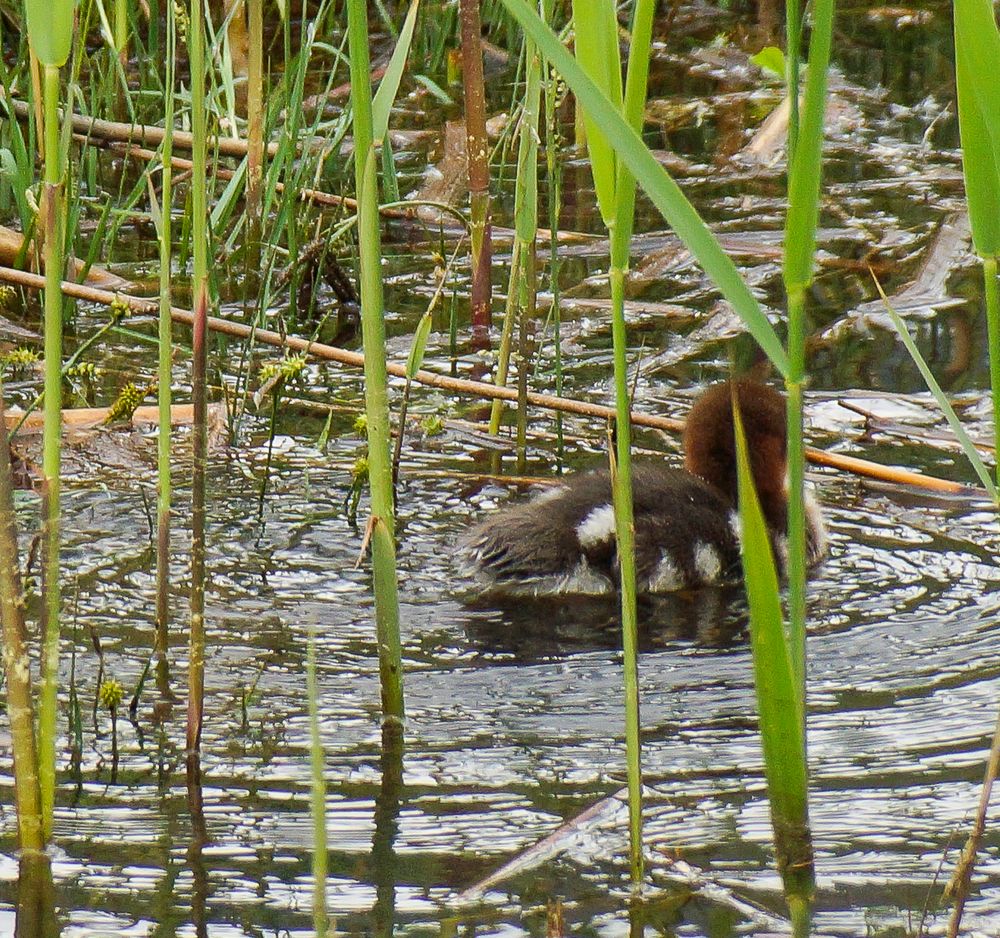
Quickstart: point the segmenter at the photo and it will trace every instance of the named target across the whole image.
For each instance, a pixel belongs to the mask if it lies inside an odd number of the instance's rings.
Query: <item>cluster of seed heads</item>
[[[150,391],[150,387],[140,388],[132,382],[128,382],[122,389],[114,403],[110,407],[104,423],[111,424],[122,421],[127,421],[131,419],[136,409]]]
[[[100,372],[96,364],[92,362],[80,362],[66,368],[65,375],[68,378],[78,378],[92,380],[96,378]]]
[[[24,347],[19,347],[4,354],[0,359],[0,364],[5,370],[9,369],[13,372],[17,372],[25,370],[29,368],[40,360],[41,356],[37,351]]]
[[[183,2],[174,2],[173,6],[175,19],[175,25],[178,38],[182,44],[187,44],[187,36],[190,23],[187,8]]]
[[[98,695],[101,706],[113,712],[119,706],[124,698],[124,689],[120,682],[114,679],[107,679],[101,684]]]
[[[280,378],[287,381],[296,378],[306,368],[306,360],[305,355],[289,355],[277,362],[269,362],[261,367],[261,379],[265,383],[275,378]]]

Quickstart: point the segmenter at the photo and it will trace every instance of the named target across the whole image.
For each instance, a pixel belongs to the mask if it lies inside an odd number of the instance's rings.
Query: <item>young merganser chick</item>
[[[780,570],[787,559],[786,401],[777,391],[747,378],[708,387],[691,408],[684,429],[685,469],[670,468],[657,461],[637,461],[632,468],[637,585],[640,592],[660,593],[739,580],[741,575],[735,439],[732,408],[733,388],[739,403],[755,483]],[[459,547],[464,566],[490,591],[526,596],[559,593],[602,594],[617,589],[618,570],[610,472],[600,470],[570,475],[564,483],[479,524],[463,538]],[[807,559],[813,565],[826,553],[826,537],[818,504],[806,493]]]

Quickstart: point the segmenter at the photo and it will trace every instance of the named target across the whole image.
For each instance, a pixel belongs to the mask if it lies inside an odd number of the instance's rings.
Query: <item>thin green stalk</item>
[[[46,290],[44,318],[45,386],[43,443],[43,551],[44,628],[39,715],[39,767],[44,839],[48,841],[52,834],[56,781],[56,738],[60,619],[60,584],[59,580],[60,536],[62,298],[60,285],[63,265],[63,237],[61,187],[62,171],[59,141],[59,68],[54,65],[44,65],[45,144],[45,180],[44,189]]]
[[[191,194],[192,198],[193,298],[192,375],[193,429],[192,515],[191,575],[187,731],[186,740],[189,764],[195,766],[201,738],[204,698],[205,626],[205,541],[207,454],[207,321],[209,300],[208,289],[208,218],[206,208],[206,120],[205,95],[204,14],[202,0],[192,0],[189,30],[189,50],[191,81],[191,117],[193,137]]]
[[[176,28],[173,4],[167,3],[166,65],[164,106],[164,137],[161,154],[162,188],[159,234],[160,294],[158,333],[158,392],[159,413],[158,446],[157,528],[157,586],[155,656],[162,662],[166,662],[169,634],[169,582],[170,514],[172,497],[171,474],[171,429],[172,335],[171,302],[172,226],[171,210],[172,200],[172,138],[174,114],[174,66],[176,47]]]
[[[804,457],[802,435],[805,370],[805,294],[813,279],[815,264],[815,245],[822,166],[823,131],[827,93],[827,78],[832,40],[834,0],[816,0],[813,9],[813,24],[801,134],[789,162],[788,208],[785,230],[784,280],[788,304],[788,370],[786,374],[789,483],[788,516],[789,546],[788,582],[789,588],[789,633],[794,672],[803,700],[805,696],[806,668],[805,630],[806,544],[804,497]]]
[[[515,237],[511,251],[510,272],[503,321],[497,355],[497,367],[495,382],[497,386],[506,387],[508,378],[511,345],[519,292],[518,286],[522,273],[521,253],[523,248],[521,240]],[[496,436],[499,432],[503,408],[503,401],[497,399],[492,402],[489,426],[489,433]]]
[[[638,634],[634,520],[631,461],[631,402],[628,378],[627,333],[624,312],[624,284],[630,256],[630,245],[634,220],[635,178],[612,144],[611,128],[603,125],[588,103],[583,104],[588,146],[599,207],[610,237],[610,267],[611,309],[614,362],[616,454],[612,460],[612,483],[621,602],[625,711],[626,760],[629,795],[630,861],[633,886],[638,888],[643,876],[640,725],[638,690]],[[615,6],[600,0],[575,0],[573,8],[576,31],[576,52],[579,62],[629,130],[636,134],[641,129],[647,88],[654,0],[637,0],[633,15],[631,47],[624,91],[622,87]]]
[[[396,564],[390,437],[377,180],[377,157],[374,149],[367,12],[365,0],[348,0],[348,23],[354,139],[355,180],[359,210],[358,224],[359,256],[371,505],[370,533],[372,547],[376,626],[383,710],[385,720],[402,720],[403,700],[398,588]]]
[[[16,808],[20,847],[22,851],[41,851],[45,846],[38,771],[31,680],[31,668],[24,617],[24,600],[21,586],[9,443],[6,427],[2,381],[0,377],[0,625],[3,637],[3,661],[6,680],[6,708],[10,726]]]
[[[514,322],[517,312],[524,309],[525,282],[530,269],[534,268],[533,257],[537,228],[537,128],[539,111],[541,62],[535,44],[525,39],[525,56],[527,61],[525,94],[518,126],[518,153],[514,208],[515,216],[515,237],[512,250],[503,324],[498,352],[498,360],[495,384],[502,387],[507,385]],[[495,400],[491,408],[490,433],[496,435],[499,431],[502,412],[502,401]],[[522,358],[519,369],[519,386],[522,372],[526,376],[526,363]],[[520,423],[522,411],[519,400],[518,414]],[[535,290],[533,278],[530,290],[533,296]]]
[[[799,128],[799,69],[801,49],[802,0],[786,0],[786,86],[789,105],[789,115],[786,152],[786,166],[791,167],[798,142]]]
[[[329,932],[330,923],[326,905],[326,886],[328,859],[327,850],[325,798],[326,790],[324,775],[324,752],[320,735],[318,706],[319,696],[316,673],[315,627],[310,627],[307,657],[307,692],[309,708],[311,778],[310,796],[313,831],[313,916],[314,930],[317,938],[324,938]]]
[[[805,376],[805,327],[804,290],[788,291],[788,339],[790,370],[786,385],[787,458],[788,468],[788,568],[786,572],[788,583],[788,630],[791,656],[796,679],[803,701],[806,693],[806,659],[805,636],[807,557],[804,497],[804,479],[805,469],[803,427],[803,392]]]
[[[556,395],[561,397],[563,393],[563,377],[561,335],[561,309],[558,242],[559,214],[561,203],[561,164],[558,158],[558,119],[556,99],[558,83],[556,77],[549,70],[548,63],[543,61],[543,69],[546,74],[545,89],[545,148],[548,191],[548,222],[550,233],[549,288],[552,296],[551,314],[553,323],[555,385]],[[561,471],[564,454],[563,423],[562,413],[556,413],[557,462]],[[542,19],[554,28],[554,0],[542,0]]]

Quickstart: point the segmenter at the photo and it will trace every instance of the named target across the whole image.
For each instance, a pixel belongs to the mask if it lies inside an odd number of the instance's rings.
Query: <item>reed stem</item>
[[[204,701],[206,509],[207,444],[207,321],[209,300],[208,289],[208,216],[206,208],[206,126],[204,35],[204,9],[202,0],[192,0],[189,31],[189,50],[191,79],[191,118],[193,135],[191,196],[192,200],[193,303],[192,364],[193,440],[191,572],[187,732],[186,738],[189,766],[195,765],[200,748]]]
[[[263,0],[248,0],[249,42],[247,102],[247,159],[246,204],[247,225],[246,270],[252,277],[259,276],[261,245],[263,173],[264,153],[263,60]]]
[[[171,293],[172,270],[172,133],[174,117],[174,81],[176,46],[176,25],[173,4],[168,2],[166,16],[166,64],[164,106],[164,123],[165,133],[161,152],[162,182],[159,256],[160,266],[160,304],[158,326],[158,382],[157,389],[159,409],[157,515],[157,589],[155,654],[159,662],[166,662],[169,638],[170,534],[170,516],[172,497],[171,462],[172,346]]]
[[[384,720],[401,720],[403,716],[403,696],[391,458],[377,181],[377,157],[374,149],[367,12],[365,0],[348,0],[348,27],[354,136],[355,177],[359,210],[358,226],[362,324],[364,355],[369,471],[371,494],[371,536],[376,627]]]
[[[313,920],[315,935],[319,938],[328,936],[330,923],[326,905],[326,883],[328,862],[326,828],[326,788],[324,776],[324,752],[320,735],[318,706],[319,698],[316,669],[315,629],[311,627],[307,655],[307,691],[309,711],[311,781],[310,791],[311,811],[313,826]]]
[[[38,749],[44,840],[48,841],[52,834],[56,781],[56,736],[61,594],[59,581],[60,543],[61,404],[62,312],[61,280],[63,264],[63,227],[61,189],[62,171],[59,141],[59,67],[44,65],[44,90],[45,181],[43,189],[46,281],[44,319],[44,387],[43,476],[43,567],[44,621],[41,677],[42,685],[39,708]]]
[[[491,285],[490,190],[489,148],[486,127],[486,111],[479,0],[460,0],[459,9],[462,54],[470,205],[470,231],[472,274],[471,295],[471,319],[474,339],[479,345],[488,344],[488,331],[491,324]]]
[[[31,680],[31,667],[24,616],[24,599],[21,585],[9,442],[6,427],[2,380],[0,376],[0,625],[3,637],[3,661],[6,680],[6,708],[10,724],[16,810],[21,851],[40,851],[44,849],[45,839],[41,806]]]

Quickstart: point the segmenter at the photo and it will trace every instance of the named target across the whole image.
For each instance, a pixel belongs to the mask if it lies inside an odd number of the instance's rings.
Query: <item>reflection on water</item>
[[[455,497],[461,484],[420,475],[451,460],[448,454],[424,455],[406,473],[401,570],[408,712],[403,758],[394,762],[378,727],[377,664],[366,575],[351,569],[362,537],[337,509],[350,482],[304,440],[273,478],[262,528],[250,518],[257,493],[230,464],[213,475],[213,511],[222,521],[212,528],[211,659],[207,687],[202,849],[185,802],[182,707],[159,728],[154,723],[155,695],[148,689],[138,718],[144,736],[121,720],[119,781],[111,783],[108,727],[85,741],[79,790],[67,780],[57,818],[56,890],[70,935],[154,934],[199,932],[256,935],[311,927],[308,717],[302,690],[308,634],[316,623],[322,732],[328,771],[329,906],[341,929],[386,933],[440,920],[444,902],[624,783],[619,656],[613,604],[575,602],[497,607],[468,600],[471,584],[455,580],[446,544],[480,509]],[[976,503],[894,495],[831,473],[815,477],[830,520],[832,555],[813,577],[810,592],[810,749],[821,934],[865,934],[866,922],[897,929],[924,907],[945,851],[952,850],[974,807],[1000,681],[998,568],[989,561],[1000,540],[998,523]],[[782,902],[769,847],[771,838],[740,597],[725,590],[665,598],[644,609],[641,681],[648,848],[654,880],[678,857],[765,913],[781,916]],[[142,500],[127,491],[101,493],[86,489],[69,497],[67,553],[77,559],[79,616],[99,623],[109,674],[134,687],[153,638],[151,566],[138,572],[135,555],[145,549]],[[517,929],[528,909],[562,895],[564,921],[627,928],[625,826],[616,822],[582,835],[546,866],[488,893],[489,912],[462,911],[459,920]],[[988,834],[967,921],[982,926],[1000,912],[998,845]],[[664,916],[682,934],[708,934],[719,916],[743,916],[704,896]],[[96,667],[87,640],[76,635],[80,697],[94,694]],[[16,863],[0,868],[6,902],[15,902]],[[173,642],[174,673],[183,673],[184,639],[179,626]],[[6,848],[13,845],[12,814],[4,815]]]

